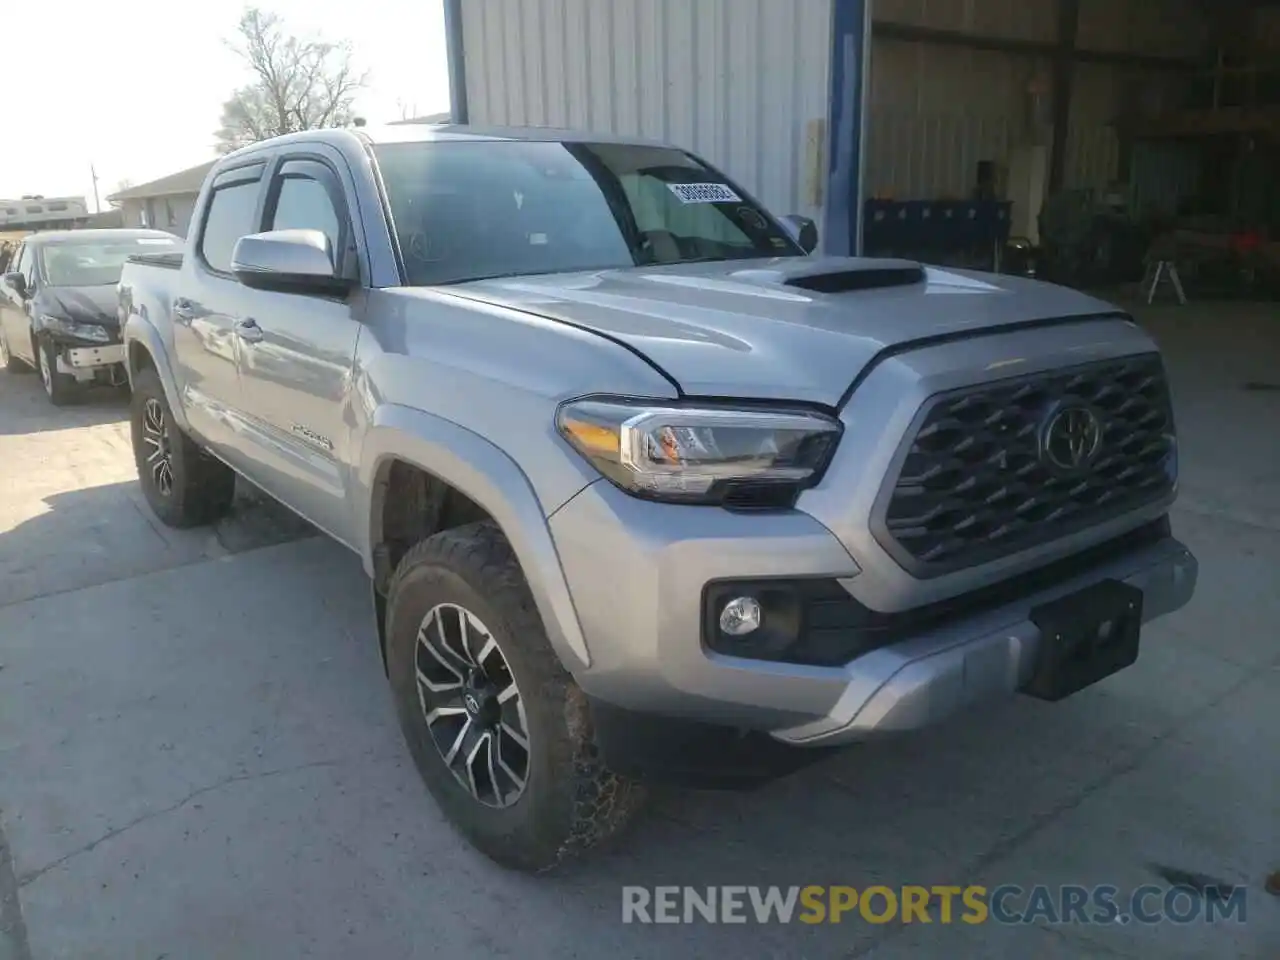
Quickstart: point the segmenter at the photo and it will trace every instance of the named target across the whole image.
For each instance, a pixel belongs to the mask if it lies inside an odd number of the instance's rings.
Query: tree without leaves
[[[415,118],[418,115],[416,103],[411,105],[406,103],[403,99],[397,98],[397,106],[401,120],[407,120]]]
[[[342,126],[351,123],[353,99],[366,82],[366,75],[354,70],[350,45],[289,36],[278,16],[251,7],[243,13],[238,26],[239,41],[231,46],[240,55],[254,75],[254,82],[236,90],[223,109],[221,128],[216,133],[219,152],[226,153],[254,142],[297,131]]]

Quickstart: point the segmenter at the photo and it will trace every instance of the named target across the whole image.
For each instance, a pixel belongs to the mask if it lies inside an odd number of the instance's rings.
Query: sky
[[[80,195],[95,204],[90,167],[96,169],[102,209],[124,179],[138,185],[211,159],[223,101],[249,79],[238,57],[226,47],[245,4],[242,0],[121,0],[110,3],[69,4],[52,0],[6,4],[3,20],[3,68],[11,111],[0,145],[0,197]],[[372,124],[401,119],[402,111],[416,116],[450,109],[442,0],[259,0],[259,8],[279,14],[293,33],[352,43],[355,65],[369,71],[369,85],[357,101],[357,112]]]

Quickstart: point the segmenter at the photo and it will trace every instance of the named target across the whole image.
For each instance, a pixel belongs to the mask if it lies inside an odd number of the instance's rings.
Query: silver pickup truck
[[[237,472],[361,556],[371,581],[378,639],[404,733],[421,774],[444,812],[478,848],[503,864],[537,871],[617,831],[640,806],[646,779],[722,787],[760,783],[856,740],[918,728],[1016,692],[1056,701],[1135,662],[1142,624],[1189,601],[1197,562],[1171,534],[1167,513],[1177,490],[1177,448],[1168,384],[1157,345],[1121,310],[1073,291],[1020,279],[888,261],[814,257],[815,227],[803,218],[776,219],[722,173],[672,146],[561,132],[402,125],[288,135],[226,156],[204,183],[184,254],[134,257],[119,283],[137,465],[145,496],[162,521],[180,526],[210,522],[229,509]]]

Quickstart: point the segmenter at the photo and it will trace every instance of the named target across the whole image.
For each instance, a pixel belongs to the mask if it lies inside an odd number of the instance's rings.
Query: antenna
[[[90,167],[93,185],[95,209],[95,214],[101,212],[98,187],[98,177],[93,164],[91,162]]]

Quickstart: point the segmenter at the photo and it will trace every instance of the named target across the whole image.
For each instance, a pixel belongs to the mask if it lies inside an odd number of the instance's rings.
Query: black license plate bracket
[[[1105,580],[1032,609],[1029,618],[1039,628],[1040,636],[1033,676],[1023,691],[1032,696],[1049,701],[1060,700],[1129,666],[1137,660],[1142,619],[1143,594],[1141,589],[1116,580]]]

